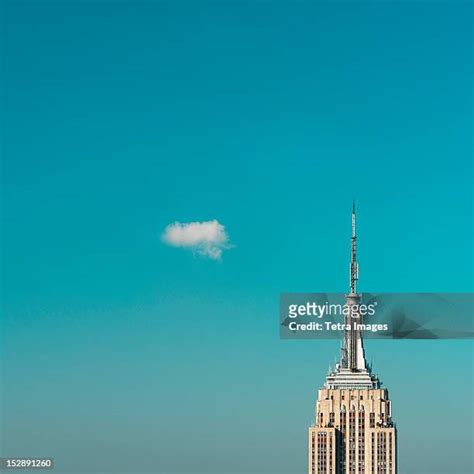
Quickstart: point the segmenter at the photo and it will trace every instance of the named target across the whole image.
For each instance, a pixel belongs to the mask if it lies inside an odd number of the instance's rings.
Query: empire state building
[[[315,424],[309,428],[309,474],[349,474],[353,473],[376,474],[397,474],[397,449],[396,428],[392,422],[391,403],[387,389],[382,387],[378,378],[367,364],[365,357],[362,331],[358,329],[358,323],[362,322],[360,318],[347,315],[344,322],[346,328],[341,349],[340,360],[333,371],[328,374],[324,386],[318,391]],[[356,256],[356,218],[355,207],[353,203],[350,275],[350,290],[346,297],[346,304],[351,306],[360,304],[361,295],[357,293],[358,267]]]

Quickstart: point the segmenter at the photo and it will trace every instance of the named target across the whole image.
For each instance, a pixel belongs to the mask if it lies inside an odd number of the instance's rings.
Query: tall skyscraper
[[[315,423],[309,430],[309,474],[347,474],[354,473],[377,474],[397,474],[397,448],[396,429],[391,417],[391,404],[387,388],[382,388],[380,382],[367,363],[365,357],[362,331],[358,329],[357,324],[362,322],[362,318],[351,316],[348,311],[344,321],[346,329],[344,334],[339,363],[335,365],[335,370],[328,373],[325,384],[318,392]],[[359,275],[356,253],[356,217],[355,206],[353,202],[350,274],[350,290],[346,297],[346,304],[350,306],[359,305],[362,296],[357,293],[357,282]]]

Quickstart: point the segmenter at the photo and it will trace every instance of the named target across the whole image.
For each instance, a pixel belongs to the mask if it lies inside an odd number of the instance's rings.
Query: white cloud
[[[184,223],[177,222],[170,224],[166,227],[162,236],[162,240],[169,245],[176,247],[188,248],[199,254],[215,260],[220,260],[223,251],[231,247],[228,236],[223,225],[216,220],[211,221]]]

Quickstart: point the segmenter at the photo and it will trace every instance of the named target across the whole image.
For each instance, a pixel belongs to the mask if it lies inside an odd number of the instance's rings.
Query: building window
[[[344,433],[346,429],[346,412],[344,411],[343,410],[340,414],[340,429],[342,433]]]
[[[370,414],[369,423],[370,428],[374,428],[375,426],[375,413],[371,412]]]

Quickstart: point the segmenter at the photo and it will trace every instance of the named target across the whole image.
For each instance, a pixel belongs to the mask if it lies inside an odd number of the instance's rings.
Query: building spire
[[[340,361],[336,366],[336,370],[326,377],[326,388],[376,388],[380,387],[380,383],[377,377],[372,373],[366,361],[363,339],[363,329],[362,327],[364,319],[359,309],[362,295],[357,293],[358,267],[356,255],[356,243],[357,239],[356,228],[356,217],[355,200],[353,200],[352,207],[352,225],[351,248],[350,273],[350,290],[346,297],[346,301],[345,306],[351,309],[344,312],[344,335],[341,348]]]
[[[357,293],[358,267],[356,255],[357,245],[355,200],[353,198],[352,213],[351,259],[350,264],[350,290],[348,295],[346,295],[346,305],[352,308],[354,308],[354,314],[352,309],[350,314],[345,315],[345,330],[343,347],[342,351],[341,366],[351,370],[363,370],[367,367],[364,355],[363,340],[362,332],[359,328],[357,324],[362,322],[362,316],[355,317],[354,315],[358,313],[358,307],[362,296]]]

